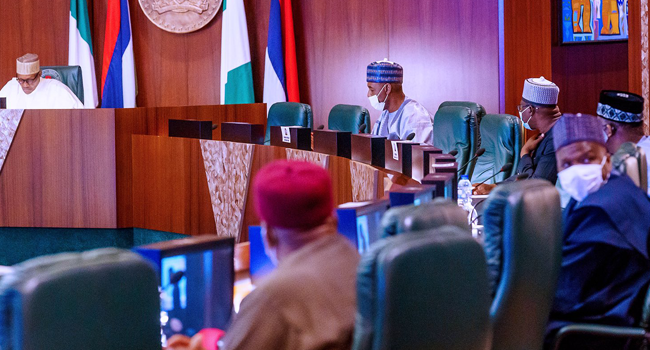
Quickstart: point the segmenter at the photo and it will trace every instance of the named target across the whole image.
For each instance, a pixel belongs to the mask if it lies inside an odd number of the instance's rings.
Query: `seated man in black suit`
[[[555,125],[553,132],[557,160],[558,176],[563,189],[573,197],[565,210],[565,229],[563,241],[561,271],[548,329],[550,337],[562,326],[572,323],[591,323],[622,326],[638,326],[644,298],[650,282],[650,260],[648,250],[648,238],[650,231],[650,198],[628,178],[611,174],[612,165],[606,146],[601,123],[595,116],[567,114],[563,116]],[[613,342],[588,337],[580,339],[569,339],[563,349],[615,349],[621,347],[619,339]]]

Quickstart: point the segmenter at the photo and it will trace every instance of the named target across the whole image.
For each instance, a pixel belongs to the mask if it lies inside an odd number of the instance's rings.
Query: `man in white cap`
[[[524,84],[522,99],[517,107],[522,123],[527,130],[539,130],[540,134],[529,139],[522,148],[516,174],[505,181],[513,181],[523,175],[529,178],[536,178],[545,179],[556,185],[557,171],[552,129],[556,122],[562,115],[557,105],[559,93],[558,86],[545,78],[541,77],[527,79]],[[497,185],[483,184],[475,189],[475,194],[487,194]]]
[[[42,79],[41,74],[39,58],[36,54],[29,53],[17,58],[17,62],[16,78],[12,78],[0,91],[0,97],[6,98],[6,105],[8,109],[70,109],[83,108],[84,106],[72,91],[64,84],[55,79]]]
[[[419,143],[433,144],[433,117],[421,104],[405,95],[402,89],[403,77],[403,69],[401,65],[386,59],[382,61],[372,62],[367,68],[368,97],[373,108],[381,111],[381,115],[372,129],[372,135],[384,136],[391,140],[406,140],[413,133],[412,140]]]

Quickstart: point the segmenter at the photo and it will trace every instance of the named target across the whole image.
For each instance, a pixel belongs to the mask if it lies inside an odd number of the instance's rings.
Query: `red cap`
[[[308,229],[322,224],[333,213],[333,200],[331,179],[327,171],[320,167],[306,162],[280,160],[271,163],[263,167],[255,177],[253,187],[253,196],[255,209],[259,217],[271,227]]]

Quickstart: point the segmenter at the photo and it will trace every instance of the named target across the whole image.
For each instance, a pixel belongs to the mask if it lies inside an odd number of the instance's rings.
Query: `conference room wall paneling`
[[[326,124],[330,108],[339,103],[362,105],[370,109],[366,94],[365,70],[369,62],[387,57],[403,64],[405,69],[405,91],[434,113],[440,102],[449,99],[465,99],[481,103],[490,111],[498,110],[498,0],[481,1],[463,0],[452,2],[421,0],[379,0],[375,1],[351,0],[314,1],[309,0],[293,0],[301,100],[312,105],[315,115],[314,125]],[[130,5],[138,90],[137,105],[145,107],[218,104],[220,90],[221,30],[222,17],[220,13],[205,27],[197,32],[179,35],[163,31],[148,20],[136,0],[130,0]],[[32,50],[41,56],[43,65],[67,65],[69,0],[25,1],[3,1],[0,7],[0,35],[6,39],[0,51],[0,81],[4,83],[15,75],[15,57]],[[262,102],[265,52],[270,4],[268,0],[245,0],[250,40],[256,102]],[[101,80],[107,0],[88,0],[98,85]],[[38,20],[47,21],[47,25],[32,25]],[[380,112],[372,111],[373,121]]]
[[[519,103],[522,95],[524,82],[527,78],[543,76],[549,80],[553,80],[551,44],[551,2],[556,0],[541,1],[537,0],[501,0],[503,5],[504,44],[505,114],[518,115],[516,107]]]
[[[26,110],[19,126],[0,176],[0,227],[56,227],[79,228],[117,228],[115,138],[114,111],[108,109],[96,111],[90,117],[82,110]]]
[[[552,5],[551,27],[552,31],[552,61],[553,81],[560,87],[560,92],[558,104],[562,112],[596,114],[600,91],[606,89],[627,91],[629,86],[628,42],[607,42],[583,44],[560,45],[559,33],[558,2],[554,1]],[[630,39],[630,45],[634,45]]]

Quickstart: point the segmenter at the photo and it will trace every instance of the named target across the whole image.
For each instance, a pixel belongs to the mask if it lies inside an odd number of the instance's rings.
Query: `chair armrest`
[[[650,338],[645,329],[634,327],[625,327],[589,324],[573,324],[561,328],[555,336],[554,349],[559,350],[560,348],[561,341],[568,336],[578,334],[610,337],[619,338],[642,339],[650,339]]]

